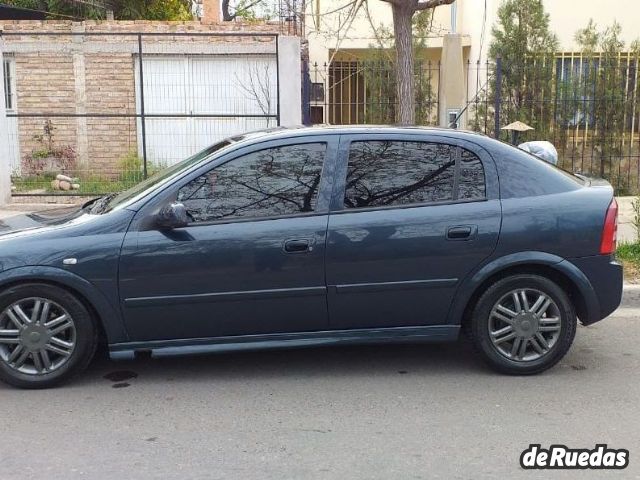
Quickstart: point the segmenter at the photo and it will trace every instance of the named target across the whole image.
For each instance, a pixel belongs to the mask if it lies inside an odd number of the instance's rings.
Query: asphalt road
[[[623,307],[609,319],[590,327],[580,327],[573,349],[555,369],[536,377],[510,377],[494,374],[480,364],[466,344],[419,346],[351,347],[236,354],[116,363],[101,358],[70,386],[46,391],[19,391],[0,384],[0,479],[107,479],[331,479],[496,478],[500,475],[512,478],[640,478],[640,328],[640,289],[626,291]],[[625,471],[573,471],[531,472],[519,468],[519,455],[530,443],[563,444],[573,448],[593,448],[596,442],[630,450],[630,465]]]

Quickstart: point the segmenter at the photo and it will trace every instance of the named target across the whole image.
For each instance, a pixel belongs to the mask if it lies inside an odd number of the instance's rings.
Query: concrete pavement
[[[627,288],[623,305],[612,317],[589,327],[580,327],[569,355],[554,369],[534,377],[510,377],[492,373],[477,360],[467,344],[352,347],[247,353],[115,363],[101,358],[70,385],[55,390],[21,391],[0,385],[1,436],[0,478],[95,479],[424,479],[564,478],[640,478],[640,419],[638,412],[640,358],[639,343],[640,288]],[[630,465],[626,471],[521,471],[519,455],[530,443],[563,444],[573,448],[592,448],[598,443],[630,450]]]
[[[618,226],[618,241],[622,243],[634,243],[637,239],[637,232],[635,227],[633,224],[634,214],[632,206],[632,202],[637,197],[617,197],[619,207]]]

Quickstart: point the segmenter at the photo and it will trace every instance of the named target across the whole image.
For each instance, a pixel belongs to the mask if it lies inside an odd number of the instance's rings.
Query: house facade
[[[313,0],[306,4],[305,27],[309,45],[310,74],[312,86],[311,115],[316,123],[367,123],[366,109],[372,105],[366,97],[367,89],[363,85],[377,74],[368,72],[371,59],[380,59],[380,50],[386,50],[391,54],[392,42],[384,41],[384,36],[393,30],[391,6],[382,0],[350,3],[344,0]],[[497,12],[502,0],[458,0],[452,4],[437,7],[430,22],[427,35],[419,39],[422,45],[416,50],[417,76],[427,77],[431,93],[436,99],[426,104],[430,110],[429,122],[448,126],[449,112],[459,112],[476,94],[483,85],[475,80],[477,63],[484,65],[493,59],[488,58],[488,47],[491,41],[491,30],[497,19]],[[550,16],[550,28],[559,37],[559,57],[563,63],[570,62],[573,69],[580,61],[574,36],[576,31],[586,26],[592,17],[602,29],[616,21],[622,26],[622,38],[628,47],[638,36],[637,26],[640,22],[640,10],[635,0],[616,0],[607,8],[598,0],[583,0],[579,2],[564,0],[543,0],[544,7]]]

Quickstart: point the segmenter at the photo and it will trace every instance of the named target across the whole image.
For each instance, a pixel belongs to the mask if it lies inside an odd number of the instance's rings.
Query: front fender
[[[59,268],[47,266],[23,266],[0,272],[0,290],[7,285],[18,283],[26,283],[41,282],[52,283],[75,291],[84,297],[91,305],[98,314],[109,343],[127,341],[128,337],[118,308],[115,308],[101,290],[84,278],[72,272]]]
[[[530,251],[515,253],[491,259],[466,277],[459,286],[456,293],[448,314],[447,323],[452,324],[461,324],[464,312],[470,300],[479,287],[490,277],[510,268],[527,265],[535,265],[549,267],[568,278],[576,288],[584,302],[584,310],[581,321],[586,324],[591,323],[592,317],[597,317],[600,311],[600,307],[592,285],[584,273],[572,263],[556,255],[544,252]]]

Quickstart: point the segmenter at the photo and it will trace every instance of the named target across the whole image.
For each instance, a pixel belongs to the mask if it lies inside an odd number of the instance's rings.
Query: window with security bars
[[[5,107],[7,111],[11,111],[15,110],[15,87],[14,68],[13,59],[5,59],[3,62],[3,75],[4,81],[5,103]]]

